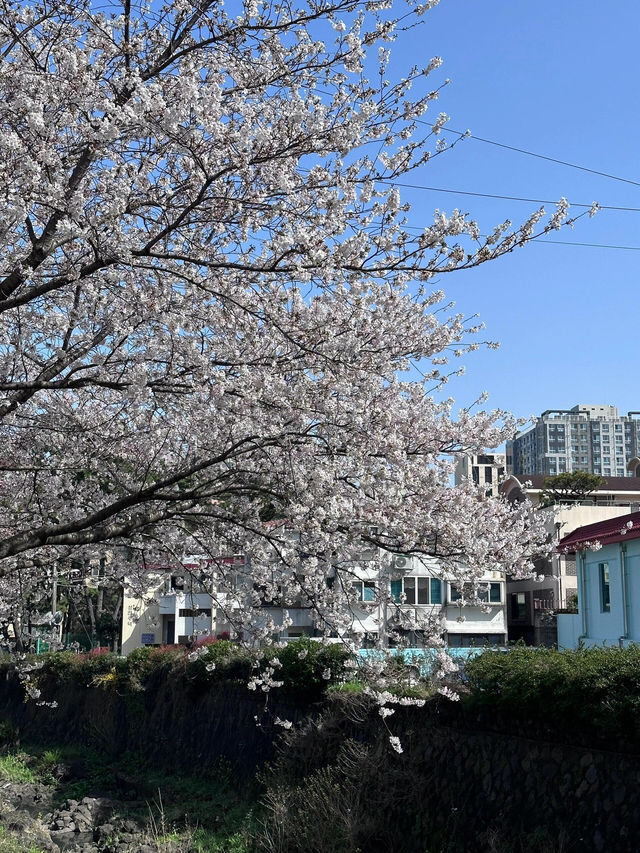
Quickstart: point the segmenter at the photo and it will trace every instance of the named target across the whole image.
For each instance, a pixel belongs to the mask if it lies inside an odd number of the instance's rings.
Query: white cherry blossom
[[[483,240],[477,223],[459,211],[439,212],[415,239],[403,227],[408,208],[394,182],[439,154],[429,127],[415,122],[437,101],[439,57],[393,81],[370,82],[398,32],[435,2],[303,3],[190,3],[174,0],[153,11],[133,1],[108,13],[98,4],[41,0],[30,5],[2,0],[0,82],[0,410],[2,490],[0,505],[0,603],[9,609],[17,577],[38,583],[54,565],[111,554],[108,567],[115,577],[139,568],[142,589],[146,566],[203,554],[218,612],[246,627],[265,597],[287,584],[308,602],[323,633],[341,636],[351,587],[340,576],[365,546],[438,557],[443,567],[474,583],[487,569],[525,576],[545,534],[526,509],[487,499],[473,484],[449,486],[454,455],[500,444],[515,425],[504,412],[456,410],[437,394],[450,377],[440,369],[450,351],[470,351],[478,326],[449,310],[427,284],[435,276],[497,258],[534,236],[541,212],[517,228],[502,222]],[[246,556],[240,573],[219,559],[226,553]],[[267,690],[276,671],[270,666],[251,686]],[[557,228],[567,217],[564,199],[546,227]],[[437,134],[448,117],[440,111],[428,123]],[[256,629],[268,636],[277,626],[263,620]]]

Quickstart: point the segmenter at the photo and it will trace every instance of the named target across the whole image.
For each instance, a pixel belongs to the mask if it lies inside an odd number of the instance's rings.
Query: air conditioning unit
[[[394,560],[394,568],[407,568],[409,565],[410,558],[405,556],[396,556]]]

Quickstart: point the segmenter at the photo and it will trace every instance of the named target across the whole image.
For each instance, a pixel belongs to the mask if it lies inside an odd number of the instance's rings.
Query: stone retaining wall
[[[56,696],[57,710],[23,701],[19,685],[10,678],[0,688],[0,718],[17,726],[23,739],[44,743],[88,743],[117,755],[127,750],[141,754],[148,762],[197,774],[224,758],[240,778],[249,781],[257,769],[276,756],[282,729],[274,724],[276,717],[295,721],[285,751],[280,752],[281,775],[304,784],[304,777],[332,764],[346,738],[354,739],[373,756],[375,772],[361,784],[377,788],[382,802],[390,803],[383,817],[390,831],[403,825],[406,809],[429,825],[438,825],[468,849],[492,828],[521,838],[545,828],[562,851],[634,851],[640,849],[640,756],[541,741],[530,731],[521,736],[472,729],[464,716],[434,708],[398,707],[385,728],[375,706],[365,699],[336,697],[323,705],[303,708],[275,693],[267,701],[238,684],[218,684],[199,696],[177,691],[175,684],[160,684],[151,692],[123,695],[100,688],[61,688]],[[389,734],[399,736],[405,752],[397,755],[389,745]],[[393,806],[399,789],[407,794]],[[393,849],[404,850],[400,841]]]

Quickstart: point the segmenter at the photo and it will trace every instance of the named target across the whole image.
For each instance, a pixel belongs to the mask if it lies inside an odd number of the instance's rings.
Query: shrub
[[[174,671],[183,670],[185,665],[185,647],[177,645],[157,647],[144,647],[133,650],[123,661],[123,679],[129,688],[135,692],[144,690],[151,679]]]
[[[343,679],[345,671],[345,663],[351,656],[351,652],[342,644],[326,645],[308,638],[303,638],[291,642],[282,648],[277,649],[272,647],[264,650],[264,663],[276,657],[281,665],[276,671],[275,679],[283,681],[284,689],[301,698],[311,701],[320,699],[328,687]]]
[[[99,657],[103,655],[110,654],[111,652],[110,648],[105,646],[97,646],[89,651],[87,654],[87,658],[92,658]]]
[[[79,660],[77,667],[77,673],[80,683],[86,686],[91,685],[96,677],[106,675],[110,673],[112,669],[118,672],[122,672],[122,666],[121,661],[116,654],[108,651],[101,651],[97,654],[92,653],[98,650],[93,650],[85,655],[81,655],[77,656]]]
[[[199,653],[197,659],[189,663],[186,675],[193,686],[199,686],[216,681],[247,681],[251,675],[253,659],[251,653],[232,641],[206,638],[210,642],[202,643],[195,651]]]
[[[596,740],[604,746],[618,745],[640,747],[640,647],[630,646],[626,648],[593,647],[561,652],[555,649],[516,647],[503,655],[488,651],[467,662],[465,672],[470,692],[465,701],[467,707],[490,711],[492,718],[502,726],[520,728],[524,722],[548,733],[561,733],[571,740],[590,743]]]
[[[38,671],[33,683],[43,690],[44,699],[51,700],[57,686],[67,683],[83,687],[126,690],[132,693],[142,692],[162,679],[174,678],[194,689],[201,690],[215,682],[228,681],[248,682],[255,671],[256,655],[230,640],[207,637],[191,650],[181,646],[135,648],[125,659],[103,649],[95,649],[88,653],[79,655],[69,652],[47,653],[36,660],[43,666]],[[277,656],[281,663],[275,678],[283,681],[286,690],[305,700],[320,699],[327,687],[344,679],[344,665],[351,653],[340,644],[326,645],[303,638],[282,648],[271,647],[259,653],[259,666],[263,672],[270,660]]]
[[[208,635],[200,638],[196,641],[195,646],[196,648],[200,648],[215,644],[219,641],[222,637]],[[229,639],[228,635],[225,639]]]

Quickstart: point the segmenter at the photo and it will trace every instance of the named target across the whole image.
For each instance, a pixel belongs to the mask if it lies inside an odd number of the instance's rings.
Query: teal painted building
[[[640,511],[627,515],[580,527],[559,542],[558,549],[563,552],[576,554],[578,614],[559,614],[557,618],[559,648],[576,648],[581,642],[586,645],[626,645],[640,642]]]

